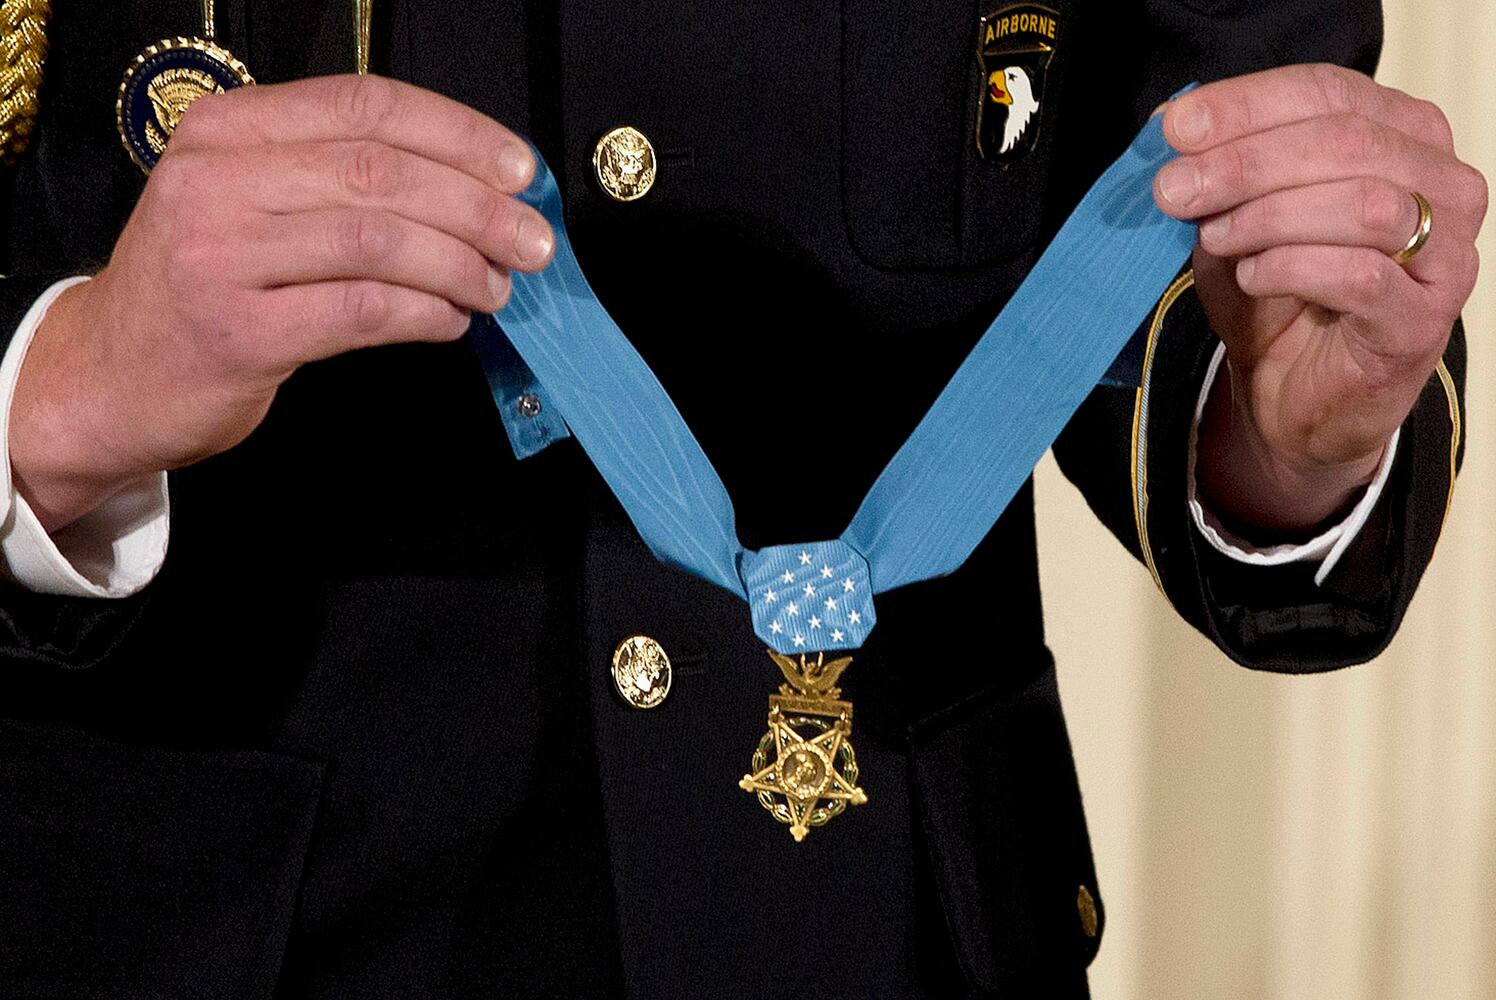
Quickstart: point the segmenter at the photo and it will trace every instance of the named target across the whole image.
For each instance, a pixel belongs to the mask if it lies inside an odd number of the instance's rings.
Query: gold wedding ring
[[[1427,242],[1432,228],[1432,212],[1430,204],[1424,196],[1414,190],[1411,195],[1417,204],[1419,211],[1419,221],[1416,231],[1404,247],[1393,255],[1394,261],[1401,265],[1405,264],[1418,254]]]

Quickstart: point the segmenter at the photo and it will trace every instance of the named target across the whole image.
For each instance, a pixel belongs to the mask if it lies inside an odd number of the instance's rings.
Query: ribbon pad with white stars
[[[757,636],[778,653],[789,654],[860,648],[876,621],[867,562],[861,554],[840,540],[772,547],[745,554],[741,568]]]

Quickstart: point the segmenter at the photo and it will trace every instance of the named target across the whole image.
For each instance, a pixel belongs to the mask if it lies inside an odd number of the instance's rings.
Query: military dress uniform
[[[306,366],[286,384],[262,427],[238,448],[173,475],[171,544],[160,574],[135,596],[109,601],[5,590],[0,613],[0,995],[60,997],[751,997],[1083,997],[1105,918],[1041,616],[1031,487],[1024,488],[968,563],[946,578],[888,593],[853,673],[862,782],[871,801],[795,843],[738,787],[775,677],[737,599],[654,560],[573,440],[518,458],[496,407],[470,342],[380,348]],[[1046,2],[1054,26],[1030,133],[1015,142],[979,114],[986,84],[981,32],[1002,2],[859,0],[791,6],[508,0],[429,4],[390,0],[375,11],[374,69],[466,102],[534,140],[562,179],[571,234],[599,296],[668,388],[731,490],[747,546],[834,535],[1083,191],[1156,105],[1185,83],[1314,59],[1372,69],[1381,40],[1377,4],[1363,0]],[[1055,446],[1063,469],[1184,617],[1245,666],[1290,672],[1328,669],[1372,657],[1388,642],[1434,549],[1459,457],[1460,336],[1406,423],[1381,499],[1322,584],[1313,565],[1243,566],[1206,543],[1186,508],[1191,411],[1216,345],[1184,277],[1138,340],[1136,388],[1098,387]],[[44,287],[103,263],[144,181],[115,136],[114,95],[122,69],[145,43],[192,29],[194,0],[59,3],[32,149],[5,181],[7,279],[0,283],[0,330],[13,330]],[[328,0],[219,0],[218,33],[265,83],[349,69],[349,5]],[[752,417],[765,400],[856,413],[856,426],[817,434],[792,478],[766,472],[771,441]],[[591,161],[599,135],[627,123],[653,141],[658,174],[648,195],[623,204],[598,188]],[[608,665],[620,641],[637,633],[658,641],[674,667],[670,696],[648,712],[619,699]]]

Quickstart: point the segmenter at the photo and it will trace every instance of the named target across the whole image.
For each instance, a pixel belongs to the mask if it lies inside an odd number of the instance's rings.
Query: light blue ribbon
[[[986,535],[1058,434],[1149,313],[1192,251],[1195,228],[1159,213],[1152,200],[1152,177],[1173,156],[1156,115],[1117,161],[1097,181],[874,484],[841,539],[746,550],[737,538],[733,506],[723,483],[663,387],[591,291],[567,236],[558,184],[542,160],[524,200],[538,209],[556,231],[555,262],[538,274],[514,274],[510,304],[496,319],[656,556],[747,599],[758,636],[782,653],[858,648],[875,622],[872,594],[954,572]]]

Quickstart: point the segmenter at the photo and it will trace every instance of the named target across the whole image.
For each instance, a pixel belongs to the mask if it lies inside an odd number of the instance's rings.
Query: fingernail
[[[1238,262],[1237,267],[1237,281],[1239,285],[1244,285],[1250,281],[1255,271],[1255,258],[1245,258]]]
[[[534,167],[534,159],[529,149],[518,145],[504,147],[499,156],[499,171],[506,190],[513,192],[523,191],[530,183]]]
[[[521,264],[528,266],[537,266],[543,264],[550,255],[553,247],[553,236],[549,227],[543,222],[537,219],[525,218],[520,224],[515,243],[516,254]]]
[[[1231,228],[1230,215],[1220,215],[1203,224],[1200,229],[1200,236],[1204,242],[1214,244],[1223,243]]]
[[[1176,135],[1182,140],[1192,145],[1203,142],[1208,136],[1211,128],[1211,120],[1208,110],[1199,104],[1188,104],[1178,115],[1174,124]]]
[[[1194,201],[1200,190],[1201,179],[1198,169],[1188,161],[1176,160],[1164,167],[1159,176],[1159,184],[1162,195],[1169,203],[1179,208],[1184,208]]]
[[[488,274],[488,286],[495,309],[499,309],[506,303],[509,292],[508,278],[495,268],[490,268]]]

